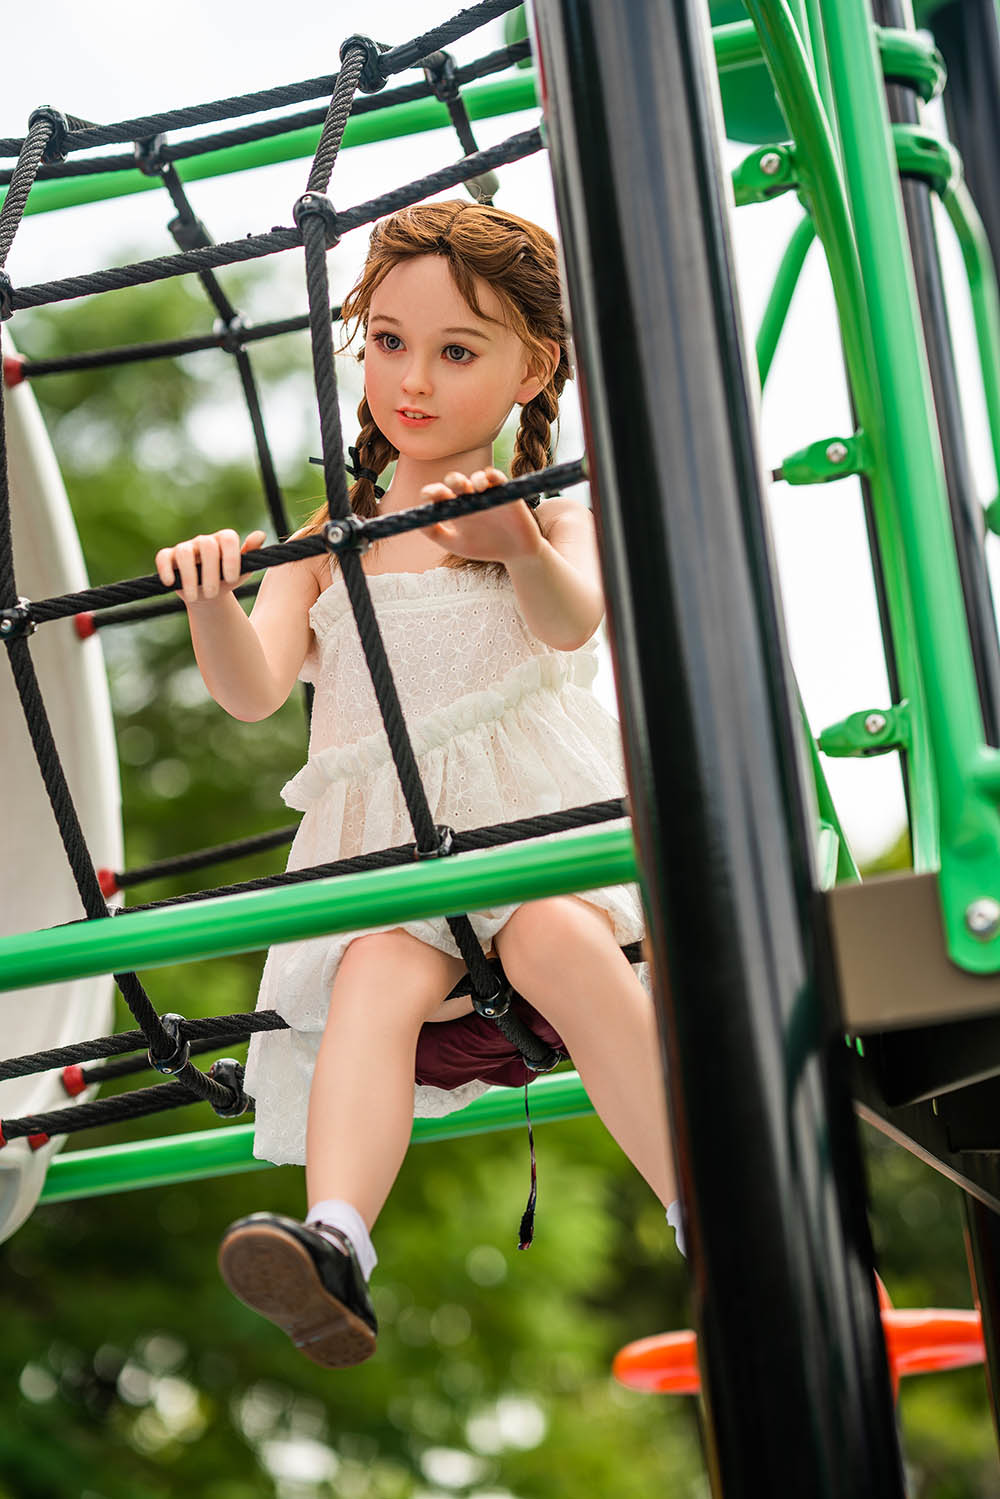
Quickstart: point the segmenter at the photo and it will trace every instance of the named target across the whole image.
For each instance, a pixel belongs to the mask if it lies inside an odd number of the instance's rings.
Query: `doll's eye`
[[[444,353],[449,362],[460,363],[468,363],[475,359],[475,354],[464,346],[456,344],[450,344],[444,348]]]
[[[401,338],[397,335],[385,331],[375,333],[372,337],[372,341],[386,352],[395,352],[403,347]]]

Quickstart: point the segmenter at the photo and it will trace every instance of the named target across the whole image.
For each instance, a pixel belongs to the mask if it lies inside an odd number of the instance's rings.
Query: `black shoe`
[[[260,1211],[237,1221],[229,1227],[219,1249],[218,1266],[227,1286],[241,1301],[283,1329],[308,1358],[324,1367],[344,1367],[363,1362],[375,1352],[377,1323],[366,1284],[348,1237],[331,1228],[343,1246],[343,1253],[319,1233],[296,1220]]]

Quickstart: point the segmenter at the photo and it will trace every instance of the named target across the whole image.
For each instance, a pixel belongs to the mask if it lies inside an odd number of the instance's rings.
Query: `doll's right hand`
[[[201,535],[157,552],[155,562],[157,572],[164,585],[175,585],[175,571],[179,576],[181,585],[179,591],[186,604],[210,600],[233,591],[239,585],[241,554],[259,549],[266,539],[266,533],[260,530],[252,532],[241,545],[237,531],[225,529],[208,535]],[[201,582],[198,577],[198,563],[201,569]]]

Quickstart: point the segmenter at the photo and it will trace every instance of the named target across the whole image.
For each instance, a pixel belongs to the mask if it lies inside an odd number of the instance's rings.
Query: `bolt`
[[[965,913],[966,926],[972,935],[982,941],[990,941],[1000,930],[1000,902],[990,897],[984,897],[971,902]]]
[[[11,633],[13,626],[13,622],[9,619],[3,619],[0,623],[0,634],[5,636]]]
[[[759,161],[760,170],[766,175],[771,176],[775,176],[781,171],[783,163],[783,158],[778,152],[770,151],[762,155]]]
[[[838,465],[843,463],[848,458],[848,448],[842,441],[836,440],[830,443],[826,449],[825,455],[829,463]]]
[[[887,719],[885,715],[880,712],[875,711],[866,715],[864,722],[864,727],[867,733],[871,735],[875,735],[880,733],[887,727]]]

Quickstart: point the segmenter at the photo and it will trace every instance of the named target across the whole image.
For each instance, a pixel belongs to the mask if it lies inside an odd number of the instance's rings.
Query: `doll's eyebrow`
[[[441,329],[442,334],[453,335],[457,334],[477,337],[486,341],[490,341],[490,336],[481,329],[468,326],[455,326]],[[398,327],[402,325],[400,320],[385,314],[374,314],[371,319],[371,323],[387,323]]]

